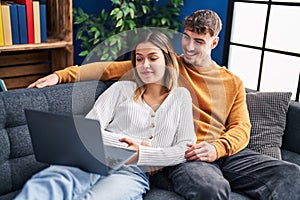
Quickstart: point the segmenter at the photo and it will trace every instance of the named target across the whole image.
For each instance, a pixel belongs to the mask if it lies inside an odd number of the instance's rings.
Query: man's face
[[[211,60],[211,50],[217,46],[219,38],[216,36],[212,36],[208,33],[205,34],[193,32],[186,29],[183,34],[182,39],[182,48],[184,56],[184,59],[186,63],[191,64],[195,66],[201,66],[205,65],[206,62]]]

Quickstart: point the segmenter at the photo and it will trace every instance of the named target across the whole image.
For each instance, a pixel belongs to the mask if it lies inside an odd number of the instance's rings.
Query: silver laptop
[[[89,172],[104,175],[110,174],[113,170],[117,170],[137,153],[136,151],[104,145],[103,143],[100,124],[97,120],[87,119],[82,116],[64,115],[47,112],[28,109],[24,109],[29,131],[31,137],[34,153],[37,161],[53,164],[73,166]]]

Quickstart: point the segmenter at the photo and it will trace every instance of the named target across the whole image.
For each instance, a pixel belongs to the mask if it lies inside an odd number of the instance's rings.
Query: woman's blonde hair
[[[166,69],[165,71],[164,78],[164,85],[168,92],[172,90],[173,88],[177,86],[179,69],[177,60],[176,55],[174,51],[174,49],[169,39],[166,35],[161,32],[151,32],[141,37],[143,38],[141,38],[136,44],[135,48],[131,53],[131,60],[133,67],[134,71],[133,69],[134,76],[137,86],[137,88],[134,93],[134,100],[137,101],[144,93],[146,89],[146,87],[142,80],[140,78],[137,72],[136,65],[136,48],[139,44],[147,42],[151,43],[157,47],[162,50],[164,56]]]

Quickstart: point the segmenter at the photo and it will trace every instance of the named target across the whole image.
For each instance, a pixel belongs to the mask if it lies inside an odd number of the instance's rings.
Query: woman
[[[185,162],[184,153],[187,148],[187,143],[195,143],[195,138],[192,113],[192,102],[189,92],[183,88],[177,87],[178,65],[172,45],[166,36],[159,32],[151,32],[141,39],[132,53],[132,59],[135,81],[121,81],[114,84],[110,87],[100,96],[91,111],[85,117],[99,120],[103,131],[103,139],[106,144],[136,150],[138,153],[134,160],[108,176],[104,176],[89,173],[73,167],[58,166],[54,165],[42,171],[29,180],[16,199],[32,199],[36,195],[42,199],[87,199],[91,198],[106,199],[142,199],[143,195],[149,188],[148,173],[153,173],[143,169],[151,169],[159,167],[174,165]]]

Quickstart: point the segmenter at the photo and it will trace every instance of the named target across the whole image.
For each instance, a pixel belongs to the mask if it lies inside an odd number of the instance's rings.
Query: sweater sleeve
[[[118,80],[125,75],[126,75],[126,79],[132,75],[128,73],[126,73],[132,69],[132,66],[130,61],[122,61],[118,62],[98,62],[86,64],[79,67],[80,66],[71,66],[61,70],[53,72],[59,77],[59,83],[74,82],[79,81],[96,80],[100,80],[104,81],[109,80]]]
[[[128,146],[124,143],[119,142],[119,138],[125,137],[129,137],[125,135],[120,133],[116,133],[110,132],[105,130],[108,125],[113,118],[115,111],[115,109],[120,101],[122,101],[122,84],[119,82],[117,82],[111,86],[99,96],[94,106],[91,110],[86,116],[86,118],[94,119],[99,121],[101,125],[102,136],[103,138],[104,144],[113,146],[118,147],[125,148]]]
[[[160,148],[155,148],[147,146],[139,145],[139,158],[137,164],[147,166],[169,166],[174,165],[185,162],[186,160],[184,156],[185,152],[187,148],[187,143],[194,143],[196,140],[194,129],[192,110],[192,101],[191,97],[189,93],[186,89],[180,88],[181,95],[175,100],[181,101],[180,107],[178,108],[180,112],[179,122],[175,138],[173,138],[174,141],[172,147]],[[171,115],[169,120],[173,120]],[[167,139],[172,139],[171,137]]]
[[[247,107],[246,102],[246,96],[244,87],[241,81],[239,85],[237,93],[226,123],[226,133],[224,134],[216,141],[213,144],[217,150],[218,158],[232,155],[243,149],[248,145],[250,137],[250,132],[251,126]]]

